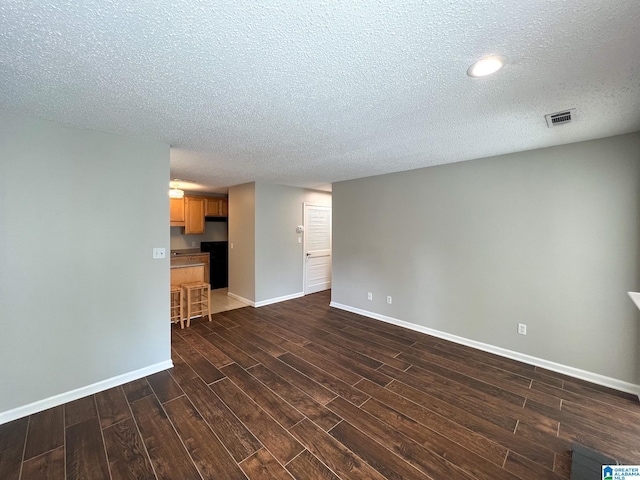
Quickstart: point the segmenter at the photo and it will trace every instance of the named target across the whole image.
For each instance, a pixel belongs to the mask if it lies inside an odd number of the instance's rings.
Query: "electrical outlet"
[[[191,247],[196,247],[196,242],[194,241],[191,242]]]
[[[373,298],[372,292],[368,292],[367,295],[368,300],[372,300]]]
[[[166,257],[166,252],[165,248],[153,248],[153,259],[162,259]]]
[[[387,296],[387,304],[392,304],[392,298],[391,296]]]
[[[519,323],[518,326],[518,334],[525,335],[527,334],[526,329],[527,331],[527,327],[526,324],[523,324]]]

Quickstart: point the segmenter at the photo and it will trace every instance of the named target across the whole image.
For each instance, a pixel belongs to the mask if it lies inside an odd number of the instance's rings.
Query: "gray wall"
[[[255,301],[255,243],[256,239],[255,230],[255,201],[256,191],[254,182],[229,188],[228,202],[229,218],[228,224],[229,242],[229,283],[228,292],[234,294],[251,301]]]
[[[170,227],[170,244],[172,250],[181,249],[199,248],[202,241],[228,241],[228,226],[227,222],[205,222],[205,232],[201,235],[184,235],[184,227]],[[195,247],[191,244],[195,241]]]
[[[625,292],[640,290],[640,134],[635,134],[338,183],[333,185],[333,301],[481,342],[632,383],[639,383],[638,359],[639,316]],[[527,336],[517,335],[518,322],[528,324]],[[386,295],[394,297],[392,306],[385,303]],[[374,301],[367,301],[367,291],[374,292]]]
[[[303,290],[303,273],[302,244],[296,243],[300,234],[296,233],[296,227],[303,224],[303,206],[304,202],[331,206],[331,193],[259,182],[232,187],[229,191],[229,243],[234,242],[234,249],[230,249],[229,266],[229,292],[257,303],[285,296],[301,294]]]
[[[303,246],[296,241],[301,235],[296,232],[296,227],[303,224],[303,206],[304,202],[331,206],[331,195],[328,193],[261,182],[256,182],[256,253],[255,262],[256,302],[303,293]]]
[[[169,285],[169,259],[152,260],[152,247],[169,247],[169,203],[167,193],[169,174],[169,146],[126,138],[95,131],[77,129],[51,122],[0,112],[0,340],[0,413],[117,376],[170,360]]]

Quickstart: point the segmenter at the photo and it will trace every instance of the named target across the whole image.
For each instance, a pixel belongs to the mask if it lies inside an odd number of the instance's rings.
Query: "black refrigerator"
[[[201,242],[201,251],[210,253],[210,281],[211,289],[225,288],[228,287],[228,241],[215,241],[213,242]]]

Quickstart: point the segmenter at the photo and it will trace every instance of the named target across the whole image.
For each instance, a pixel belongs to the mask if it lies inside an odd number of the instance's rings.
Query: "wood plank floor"
[[[369,479],[561,479],[570,477],[571,443],[575,441],[629,464],[640,464],[640,406],[633,396],[329,307],[329,291],[257,309],[249,307],[216,314],[212,322],[194,321],[189,329],[172,328],[172,369],[0,426],[0,478],[6,480],[56,479]]]

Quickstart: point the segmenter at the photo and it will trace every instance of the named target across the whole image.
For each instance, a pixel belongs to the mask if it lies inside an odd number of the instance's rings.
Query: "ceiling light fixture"
[[[489,56],[481,59],[477,61],[472,65],[468,68],[467,73],[470,77],[482,77],[490,75],[496,72],[502,68],[506,62],[506,58],[502,56]]]
[[[178,188],[179,186],[179,182],[178,184],[179,179],[174,179],[174,181],[170,183],[169,197],[172,198],[177,198],[179,199],[184,197],[184,191]]]

